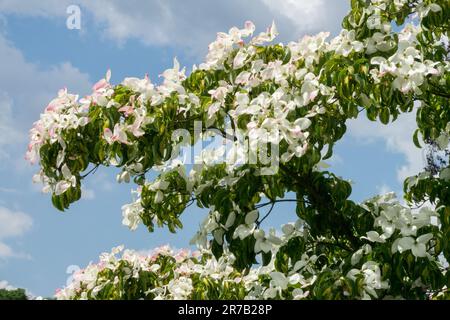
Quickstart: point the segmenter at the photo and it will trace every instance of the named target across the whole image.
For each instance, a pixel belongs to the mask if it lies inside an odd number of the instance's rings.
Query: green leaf
[[[387,108],[382,108],[379,114],[379,118],[382,123],[386,125],[387,124],[389,123],[389,115],[390,117],[389,109]]]
[[[413,141],[415,145],[417,148],[421,148],[421,144],[420,146],[418,135],[420,131],[419,129],[416,129],[413,135]]]

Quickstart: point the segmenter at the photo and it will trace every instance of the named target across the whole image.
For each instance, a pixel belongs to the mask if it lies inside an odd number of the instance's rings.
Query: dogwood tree
[[[191,203],[210,211],[193,240],[199,250],[192,253],[163,247],[146,256],[133,251],[116,248],[100,257],[100,261],[75,274],[73,282],[57,294],[57,298],[78,299],[367,299],[375,298],[448,299],[450,244],[450,168],[447,159],[437,172],[424,171],[404,181],[404,205],[392,194],[380,195],[359,204],[349,199],[352,189],[350,183],[325,168],[322,161],[332,157],[334,144],[345,135],[347,120],[363,116],[386,125],[396,120],[400,113],[417,112],[417,129],[411,138],[419,149],[425,141],[436,141],[438,148],[447,149],[450,132],[450,71],[448,38],[450,11],[449,0],[351,0],[351,12],[343,20],[340,34],[332,39],[324,32],[285,44],[275,44],[276,28],[274,23],[264,32],[255,35],[255,26],[247,21],[242,29],[234,27],[227,33],[218,33],[217,40],[210,44],[206,60],[187,74],[175,59],[173,68],[164,71],[162,84],[156,85],[147,78],[126,78],[117,86],[110,83],[111,72],[94,85],[92,95],[81,99],[63,88],[49,104],[30,132],[31,140],[27,156],[31,162],[39,161],[41,169],[34,179],[43,183],[45,192],[51,193],[54,206],[60,210],[68,209],[71,203],[80,199],[82,182],[97,166],[114,166],[123,169],[117,178],[119,182],[134,182],[137,186],[131,203],[123,206],[123,223],[132,230],[143,224],[151,233],[157,225],[173,232],[182,227],[180,217]],[[295,203],[298,221],[264,231],[261,224],[279,202]],[[224,138],[224,145],[197,154],[192,164],[179,156],[189,146],[194,146],[212,136]],[[148,180],[149,171],[159,173],[155,180]]]

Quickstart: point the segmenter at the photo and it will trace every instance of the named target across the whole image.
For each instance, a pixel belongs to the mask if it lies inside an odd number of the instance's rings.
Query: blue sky
[[[25,1],[0,0],[0,279],[16,287],[24,287],[35,295],[51,296],[55,289],[64,285],[68,276],[66,270],[69,265],[83,266],[96,259],[100,253],[120,244],[132,249],[145,250],[167,243],[179,248],[186,247],[206,212],[191,206],[183,215],[184,229],[174,235],[165,230],[158,230],[150,234],[141,226],[133,233],[121,224],[121,206],[131,201],[130,190],[133,186],[115,184],[115,169],[102,168],[89,178],[85,186],[83,199],[62,214],[52,207],[50,197],[41,193],[39,187],[32,184],[31,177],[39,168],[28,165],[24,159],[28,130],[52,97],[62,87],[67,86],[70,92],[88,94],[93,83],[103,77],[108,68],[112,69],[112,83],[119,83],[126,76],[142,76],[148,72],[153,82],[158,82],[158,74],[171,65],[174,56],[188,68],[201,62],[206,52],[207,44],[215,38],[216,32],[228,30],[233,25],[241,26],[245,20],[253,20],[259,30],[264,30],[274,19],[280,30],[280,41],[285,42],[320,31],[329,31],[334,35],[340,31],[340,22],[348,9],[347,0],[292,0],[212,1],[202,0],[188,1],[75,1],[57,0]],[[414,127],[414,114],[402,115],[395,124],[388,127],[370,122],[362,117],[349,123],[348,133],[335,149],[335,155],[329,162],[333,171],[354,182],[353,199],[362,200],[377,193],[393,190],[401,195],[401,180],[423,168],[423,154],[412,145],[410,138]],[[279,225],[294,219],[293,207],[287,204],[280,204],[266,221],[264,226]],[[78,4],[81,10],[81,30],[70,30],[66,27],[67,7],[71,4]]]

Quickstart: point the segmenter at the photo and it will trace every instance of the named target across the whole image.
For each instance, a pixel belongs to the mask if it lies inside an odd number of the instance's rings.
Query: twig
[[[269,216],[273,209],[275,204],[275,202],[271,202],[271,206],[269,210],[260,221],[257,222],[257,226],[258,226]]]
[[[81,179],[83,179],[89,175],[89,174],[94,173],[96,173],[94,172],[98,169],[99,165],[98,163],[97,165],[96,165],[90,170],[85,174],[80,176]]]

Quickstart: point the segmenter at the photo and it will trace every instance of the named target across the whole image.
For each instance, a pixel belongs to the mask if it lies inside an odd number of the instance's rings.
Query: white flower
[[[118,183],[124,182],[129,183],[130,181],[130,173],[126,170],[123,171],[123,172],[117,175],[116,179]]]
[[[251,73],[247,71],[242,71],[235,79],[235,83],[244,85],[248,83],[249,79],[250,79]],[[238,97],[241,93],[237,93],[236,96],[236,100]]]
[[[249,236],[250,235],[255,231],[255,225],[249,226],[251,225],[241,224],[235,230],[233,235],[233,239],[234,239],[238,238],[242,240]]]
[[[414,256],[419,257],[425,257],[427,252],[426,251],[426,243],[433,238],[433,234],[428,233],[423,235],[422,235],[415,239],[411,237],[405,237],[398,239],[393,243],[392,248],[392,254],[398,251],[401,253],[410,249]]]
[[[430,11],[433,12],[437,12],[442,11],[442,9],[438,4],[434,3],[427,5],[424,3],[419,3],[416,9],[417,13],[418,13],[420,18],[423,18],[428,15]]]
[[[139,223],[142,221],[140,215],[143,209],[141,205],[140,201],[136,201],[136,202],[122,206],[122,214],[123,218],[122,223],[123,224],[128,227],[133,231],[137,229]]]
[[[117,122],[114,127],[114,132],[112,132],[109,128],[105,128],[103,136],[105,140],[106,140],[108,144],[112,144],[117,141],[124,144],[130,144],[127,139],[127,136],[125,132],[119,124]]]
[[[366,49],[366,53],[368,54],[372,54],[378,51],[386,52],[387,51],[391,50],[393,47],[389,40],[386,40],[386,35],[378,32],[375,32],[372,37],[367,39]]]
[[[271,271],[270,276],[272,279],[271,283],[272,282],[274,286],[279,288],[279,289],[283,290],[287,289],[289,282],[287,278],[283,273],[279,272],[272,272]]]
[[[251,41],[252,44],[259,45],[264,44],[264,43],[273,41],[278,34],[277,28],[276,27],[275,22],[272,22],[272,25],[268,28],[266,32],[262,33],[261,33],[256,37],[254,37]]]
[[[265,238],[265,233],[263,230],[259,229],[254,232],[254,236],[256,240],[254,248],[254,250],[257,254],[258,253],[262,251],[266,253],[270,251],[271,251],[272,247],[273,247],[272,243]]]
[[[371,246],[368,244],[365,245],[354,253],[351,258],[351,263],[352,265],[356,265],[360,260],[364,254],[367,254],[371,252],[372,250]]]
[[[300,300],[305,298],[309,295],[309,291],[304,292],[303,290],[299,288],[295,288],[292,292],[293,300]]]
[[[364,46],[362,42],[355,40],[355,30],[350,30],[343,29],[338,37],[332,40],[330,45],[330,49],[334,50],[336,54],[342,55],[346,57],[353,52],[359,52],[363,50]]]
[[[239,50],[235,57],[233,61],[233,67],[234,69],[238,69],[242,67],[245,63],[246,58],[247,60],[248,54],[244,49],[240,49],[242,50]]]
[[[75,187],[76,185],[76,177],[72,175],[71,171],[70,170],[66,164],[64,164],[61,169],[61,172],[63,176],[64,180],[59,181],[56,185],[55,188],[55,193],[56,195],[60,195],[66,191],[71,187]]]
[[[156,191],[161,190],[165,190],[169,187],[170,183],[169,182],[164,180],[165,179],[159,179],[157,180],[148,186],[149,190],[156,192]]]
[[[370,231],[366,233],[367,236],[360,237],[363,239],[366,239],[372,242],[386,243],[386,237],[383,233],[381,236],[378,232],[374,231]]]
[[[381,16],[378,14],[380,13],[375,13],[368,17],[366,24],[368,29],[381,29],[382,24],[381,21]]]
[[[184,277],[179,277],[181,278],[171,280],[167,286],[168,290],[171,294],[174,300],[186,300],[192,292],[193,288],[192,280],[190,278]]]
[[[374,289],[387,289],[389,286],[387,281],[381,281],[381,272],[379,267],[377,263],[372,261],[368,261],[362,265],[361,271],[365,278],[365,290],[371,295],[376,298],[378,297]]]

